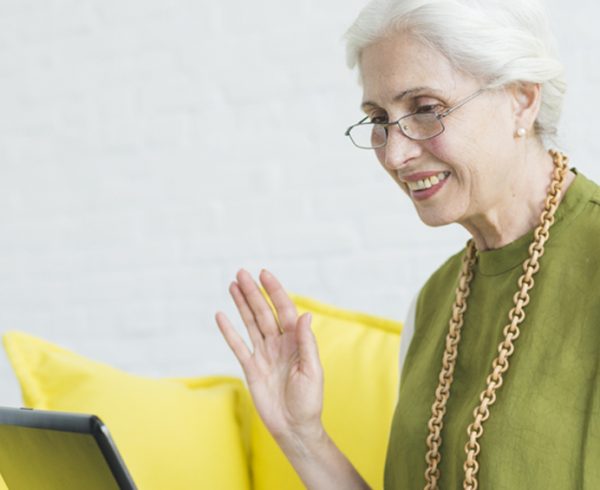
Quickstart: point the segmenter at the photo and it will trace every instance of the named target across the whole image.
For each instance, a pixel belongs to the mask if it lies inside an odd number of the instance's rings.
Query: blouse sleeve
[[[415,324],[416,308],[417,296],[415,296],[411,302],[408,311],[402,331],[400,341],[399,366],[399,374],[401,377],[404,362],[409,345],[414,333]]]

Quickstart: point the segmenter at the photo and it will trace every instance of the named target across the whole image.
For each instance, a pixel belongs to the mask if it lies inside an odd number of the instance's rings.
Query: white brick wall
[[[363,4],[363,0],[284,2],[275,0],[210,2],[193,0],[4,0],[0,5],[0,332],[18,328],[133,372],[152,375],[242,374],[214,324],[213,314],[218,308],[235,315],[226,287],[242,265],[255,273],[264,266],[278,274],[290,290],[346,307],[402,319],[409,300],[432,270],[466,239],[461,228],[429,229],[420,223],[411,206],[370,155],[353,149],[342,135],[346,126],[358,117],[359,88],[345,66],[341,36]],[[579,1],[576,9],[558,0],[548,2],[570,81],[563,128],[563,145],[578,168],[600,181],[597,88],[599,81],[597,3]],[[0,404],[19,405],[19,392],[4,355],[0,355]]]

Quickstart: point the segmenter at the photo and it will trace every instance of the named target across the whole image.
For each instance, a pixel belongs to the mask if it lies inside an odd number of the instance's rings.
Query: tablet
[[[136,487],[106,427],[98,417],[91,415],[29,409],[0,407],[0,472],[9,490],[134,490]]]

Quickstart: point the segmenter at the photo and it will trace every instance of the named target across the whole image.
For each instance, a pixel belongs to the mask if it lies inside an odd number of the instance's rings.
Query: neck
[[[533,230],[539,223],[555,168],[552,158],[540,143],[535,149],[525,153],[520,166],[522,172],[513,181],[510,189],[503,194],[503,199],[484,213],[474,215],[466,221],[461,223],[471,234],[478,250],[482,251],[500,248],[510,243]],[[561,200],[575,177],[572,172],[568,172],[562,189]]]

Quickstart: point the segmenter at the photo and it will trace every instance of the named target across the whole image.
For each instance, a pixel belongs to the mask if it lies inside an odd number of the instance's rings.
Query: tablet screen
[[[129,490],[135,487],[105,427],[96,416],[46,411],[0,408],[0,471],[6,484],[10,490],[33,490],[37,489],[50,490]]]

